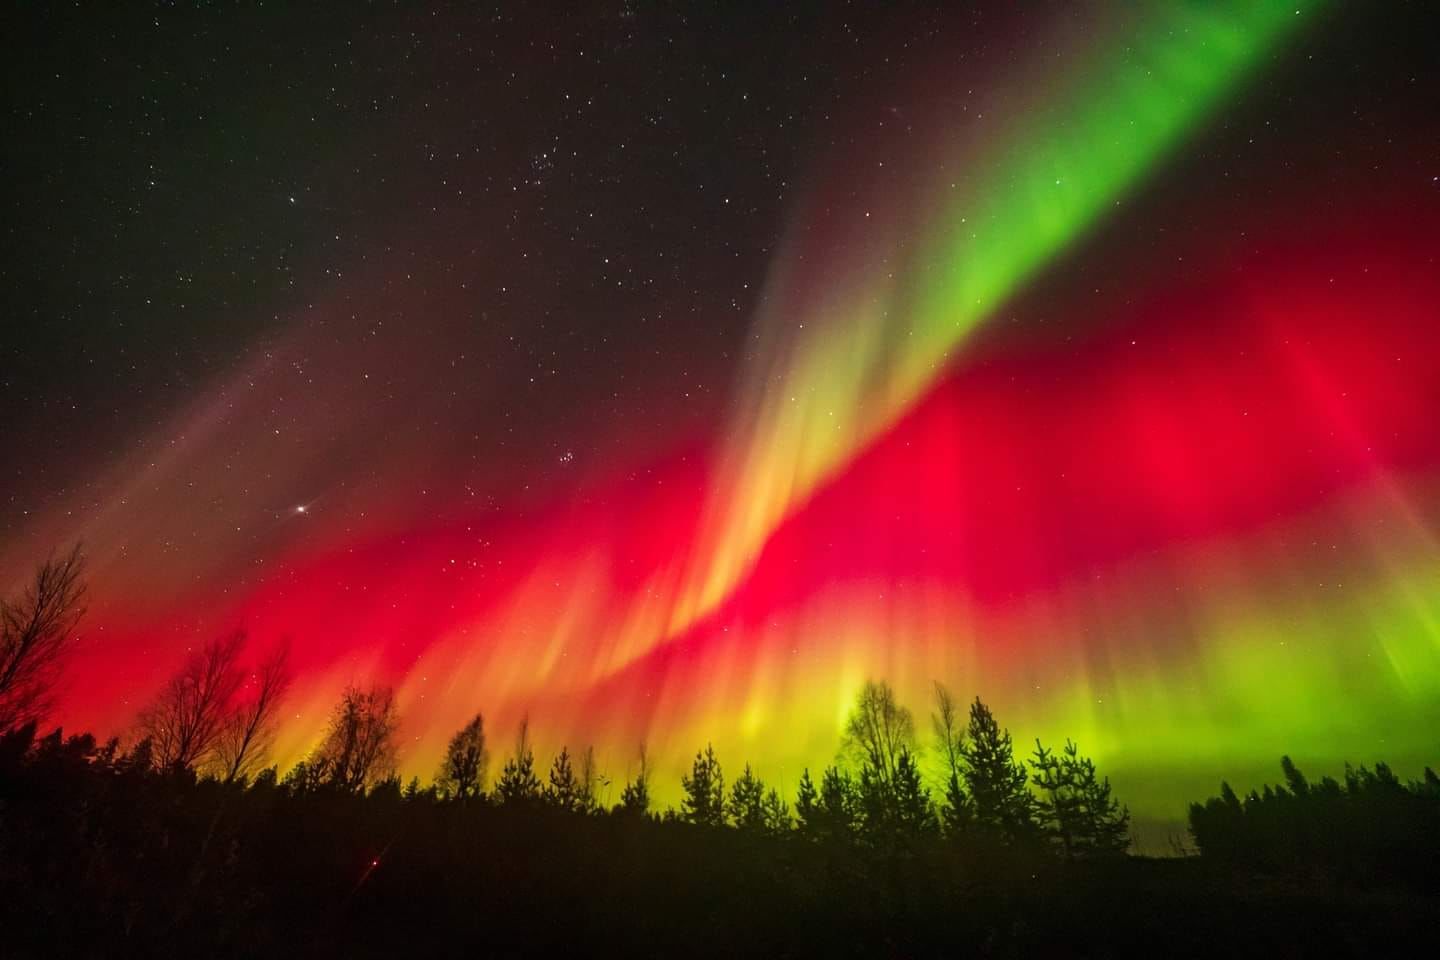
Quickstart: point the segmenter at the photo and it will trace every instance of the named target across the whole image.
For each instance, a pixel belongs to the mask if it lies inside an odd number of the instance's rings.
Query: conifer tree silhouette
[[[859,814],[856,788],[849,775],[835,767],[827,767],[822,774],[821,785],[817,789],[807,769],[802,774],[796,802],[797,829],[803,836],[822,842],[848,841],[853,835]]]
[[[1078,746],[1068,739],[1062,753],[1058,755],[1048,749],[1037,738],[1034,756],[1030,762],[1035,771],[1034,783],[1043,792],[1036,804],[1036,812],[1046,832],[1055,839],[1066,857],[1122,853],[1128,843],[1129,812],[1112,797],[1109,780],[1098,778],[1092,759],[1078,755]]]
[[[534,770],[534,756],[528,740],[528,719],[521,722],[514,755],[506,761],[496,788],[497,798],[502,805],[511,806],[533,804],[541,799],[541,784]]]
[[[552,806],[563,811],[573,813],[582,811],[584,806],[580,781],[576,776],[566,746],[555,758],[549,772],[549,784],[545,791],[545,799]]]
[[[965,787],[972,804],[976,828],[992,833],[1008,842],[1013,842],[1035,835],[1034,799],[1027,787],[1028,778],[1024,765],[1014,760],[1012,739],[1008,731],[1002,731],[989,708],[977,696],[970,708],[966,742],[959,749],[965,762],[964,775]]]
[[[764,804],[765,790],[763,783],[754,773],[751,766],[747,763],[742,774],[733,783],[727,809],[730,820],[736,828],[756,832],[763,832],[766,825]]]
[[[902,834],[910,838],[927,836],[937,832],[938,824],[928,790],[925,786],[915,756],[907,749],[903,749],[898,757],[892,791],[896,826]]]
[[[788,804],[781,795],[777,788],[771,787],[766,791],[762,806],[763,831],[769,836],[778,837],[789,835],[793,826],[793,822]]]
[[[639,752],[639,767],[634,778],[623,786],[617,811],[631,816],[644,816],[648,814],[650,806],[649,782],[650,772],[646,748],[642,743]]]
[[[797,828],[803,835],[812,836],[818,833],[819,822],[822,816],[819,793],[806,767],[802,772],[798,785],[795,806]]]
[[[681,809],[681,817],[688,822],[710,826],[723,826],[725,822],[725,796],[722,770],[711,744],[703,752],[697,752],[690,776],[682,776],[682,788],[684,792]]]

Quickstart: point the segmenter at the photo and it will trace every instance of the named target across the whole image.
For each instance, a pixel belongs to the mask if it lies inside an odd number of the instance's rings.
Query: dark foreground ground
[[[1199,858],[1066,863],[1049,856],[935,841],[882,848],[771,838],[629,817],[467,807],[430,800],[237,790],[149,777],[111,779],[101,794],[61,781],[0,783],[0,956],[362,957],[584,955],[679,956],[1368,956],[1434,949],[1440,902],[1426,890],[1326,878],[1240,874]]]

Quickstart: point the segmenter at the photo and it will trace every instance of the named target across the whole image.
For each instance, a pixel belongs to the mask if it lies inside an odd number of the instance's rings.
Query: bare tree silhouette
[[[37,568],[33,580],[16,601],[0,600],[0,732],[31,721],[39,722],[48,711],[64,658],[74,638],[74,630],[84,611],[81,601],[86,589],[82,576],[86,562],[78,542],[69,553],[57,559],[53,556]]]
[[[394,771],[397,750],[396,737],[400,719],[391,688],[375,686],[367,690],[351,687],[346,690],[332,717],[326,737],[311,762],[323,766],[324,781],[349,792],[360,792],[391,776]]]
[[[944,788],[940,811],[941,819],[947,831],[953,834],[961,833],[973,826],[974,816],[973,805],[964,787],[964,758],[965,730],[961,725],[955,701],[946,687],[936,681],[934,685],[936,712],[931,716],[937,748],[943,766]]]
[[[232,701],[244,678],[237,663],[246,638],[241,630],[213,640],[191,655],[149,706],[141,712],[138,723],[141,734],[152,741],[155,761],[158,767],[177,767],[189,769],[212,759],[228,720]]]
[[[228,714],[217,739],[214,753],[219,774],[224,781],[229,783],[248,776],[261,766],[273,742],[279,717],[279,707],[292,679],[288,666],[289,644],[283,641],[253,673],[247,685],[253,687],[253,695],[237,706]]]
[[[914,722],[910,711],[899,703],[892,688],[887,683],[870,681],[860,690],[855,706],[847,720],[844,733],[844,747],[861,765],[870,769],[874,777],[887,786],[894,782],[901,754],[914,749]]]

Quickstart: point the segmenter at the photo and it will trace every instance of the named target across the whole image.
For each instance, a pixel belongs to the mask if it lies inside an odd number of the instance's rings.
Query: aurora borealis
[[[1384,756],[1404,773],[1433,760],[1440,720],[1440,131],[1414,25],[1323,5],[1223,3],[1040,13],[803,15],[752,24],[761,52],[705,47],[712,24],[626,9],[579,24],[544,55],[514,40],[535,24],[427,23],[400,13],[331,39],[327,61],[275,37],[209,68],[176,61],[141,88],[125,134],[77,107],[76,129],[129,140],[138,117],[171,116],[100,191],[161,197],[54,216],[12,272],[4,396],[13,441],[0,565],[7,586],[55,546],[83,539],[91,555],[92,595],[58,721],[118,733],[189,647],[239,626],[259,649],[290,636],[298,672],[277,760],[302,757],[347,682],[394,683],[404,716],[403,773],[429,776],[448,735],[481,709],[501,753],[524,716],[542,752],[590,743],[617,781],[646,742],[663,798],[701,743],[783,785],[834,756],[841,719],[863,680],[883,676],[922,714],[934,680],[987,699],[1020,740],[1077,738],[1139,815],[1165,819],[1223,776],[1259,779],[1288,751],[1308,771]],[[18,223],[41,223],[47,191],[89,189],[42,175],[40,152],[8,154]],[[380,33],[435,48],[401,65],[366,58]],[[248,89],[247,55],[279,71],[234,101],[188,72]],[[109,285],[67,293],[86,264]],[[196,17],[170,28],[224,36]]]

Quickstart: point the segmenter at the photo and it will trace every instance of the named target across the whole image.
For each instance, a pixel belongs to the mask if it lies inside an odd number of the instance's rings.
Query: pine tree
[[[528,742],[528,723],[522,720],[515,755],[506,761],[495,791],[502,806],[533,804],[542,797],[541,784],[534,770],[534,756]]]
[[[1082,850],[1088,854],[1113,855],[1123,853],[1129,845],[1129,810],[1114,798],[1108,778],[1098,778],[1091,758],[1078,756],[1076,745],[1068,741],[1062,763],[1076,787],[1080,801]]]
[[[568,748],[562,747],[561,751],[555,758],[549,772],[549,785],[544,792],[545,800],[551,805],[566,812],[579,812],[582,808],[582,792],[580,782],[576,776],[568,754]]]
[[[821,807],[819,793],[806,767],[802,772],[797,791],[795,810],[797,827],[804,836],[815,836],[820,832],[818,828],[823,815]]]
[[[690,776],[682,776],[682,788],[685,795],[682,800],[681,815],[688,822],[710,826],[723,826],[725,822],[725,796],[722,771],[712,745],[707,745],[706,750],[697,753]]]
[[[644,816],[648,813],[650,805],[649,784],[650,771],[645,746],[641,744],[639,768],[635,777],[623,787],[617,811],[632,816]]]
[[[847,840],[853,837],[860,819],[860,803],[856,784],[848,774],[835,767],[828,767],[822,775],[819,804],[820,832],[822,839],[833,840]]]
[[[593,746],[586,748],[581,757],[577,796],[579,812],[590,814],[596,812],[599,808],[598,790],[603,786],[608,786],[608,781],[600,775],[596,764]]]
[[[422,792],[422,788],[418,776],[413,776],[407,784],[403,792],[402,797],[406,802],[413,803],[418,800]]]
[[[1032,836],[1036,829],[1034,821],[1034,799],[1027,788],[1027,773],[1023,764],[1015,762],[1011,737],[1008,731],[1002,731],[989,708],[977,697],[971,706],[966,742],[958,749],[965,762],[963,777],[977,828],[995,834],[1010,843]]]
[[[1043,830],[1055,840],[1067,858],[1121,853],[1128,844],[1129,812],[1112,797],[1109,781],[1097,778],[1093,761],[1079,755],[1077,745],[1068,739],[1062,754],[1056,755],[1037,739],[1035,753],[1030,765],[1035,769],[1034,783],[1043,793],[1035,808]]]
[[[793,823],[788,805],[775,787],[767,789],[762,805],[762,813],[763,829],[766,834],[773,837],[788,836],[791,832]]]
[[[891,793],[894,812],[894,824],[899,833],[911,839],[932,835],[937,831],[938,826],[928,790],[924,785],[916,760],[908,750],[902,750],[897,759],[896,769]]]
[[[765,828],[765,816],[764,803],[765,789],[763,783],[753,772],[751,766],[747,763],[742,774],[733,784],[728,806],[728,813],[732,823],[738,828],[755,832],[763,832]]]

